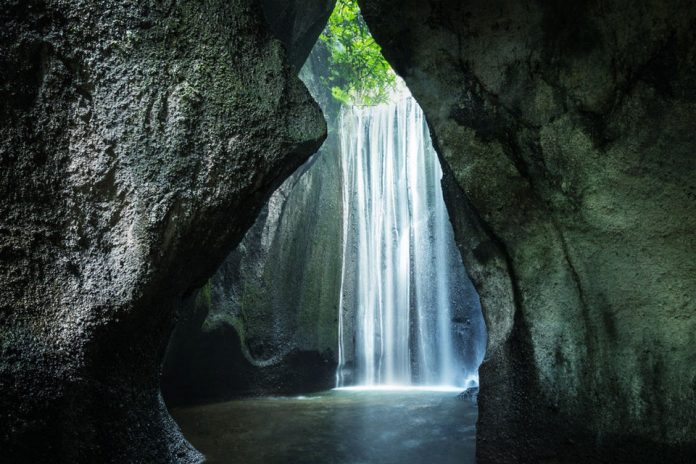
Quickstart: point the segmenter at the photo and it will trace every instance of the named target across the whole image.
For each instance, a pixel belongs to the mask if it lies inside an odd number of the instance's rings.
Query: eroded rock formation
[[[479,291],[489,327],[488,355],[481,370],[480,414],[477,446],[480,462],[585,462],[589,459],[612,462],[656,462],[688,460],[696,456],[696,214],[696,32],[696,8],[684,1],[539,2],[430,0],[360,0],[363,13],[384,54],[407,83],[427,115],[440,155],[450,168],[445,181],[450,211],[467,265]]]
[[[227,399],[242,395],[309,393],[333,388],[335,382],[338,304],[340,284],[341,245],[340,196],[338,153],[328,151],[326,143],[305,169],[301,168],[276,191],[240,244],[189,304],[170,341],[163,368],[162,389],[167,405],[190,404]]]
[[[324,110],[329,127],[328,136],[322,148],[275,191],[244,238],[198,294],[189,300],[170,342],[163,367],[162,390],[168,405],[200,403],[242,395],[306,393],[334,387],[337,358],[337,325],[342,256],[341,177],[336,126],[339,107],[321,78],[328,73],[326,47],[319,41],[299,75]]]
[[[288,65],[284,48],[268,32],[259,3],[249,0],[196,2],[22,1],[4,1],[0,15],[0,165],[0,446],[4,462],[196,462],[202,458],[183,438],[160,399],[158,372],[178,301],[204,283],[252,223],[268,195],[318,148],[326,132],[321,112]]]
[[[300,70],[311,51],[317,38],[323,29],[336,4],[336,0],[262,0],[262,5],[265,17],[274,35],[286,45],[289,61],[295,69]]]

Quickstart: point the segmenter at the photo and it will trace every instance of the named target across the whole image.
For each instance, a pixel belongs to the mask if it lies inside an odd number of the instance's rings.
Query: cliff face
[[[287,64],[284,47],[269,35],[260,6],[250,0],[122,3],[73,1],[8,1],[3,4],[0,58],[0,303],[0,439],[4,459],[13,462],[195,462],[202,458],[183,438],[160,400],[158,373],[178,301],[204,283],[245,232],[272,191],[320,146],[326,127],[318,107]]]
[[[325,390],[334,386],[337,355],[337,324],[341,269],[341,177],[337,130],[338,104],[331,96],[330,90],[319,81],[328,72],[326,50],[319,42],[299,75],[325,111],[331,130],[322,148],[275,191],[254,224],[197,296],[189,300],[169,345],[163,368],[162,387],[167,404],[182,404],[224,399],[239,395],[269,393],[298,393]]]
[[[534,462],[543,458],[558,462],[576,462],[592,458],[614,462],[686,459],[696,455],[696,301],[696,163],[693,130],[696,124],[696,10],[687,2],[574,2],[361,0],[364,16],[385,54],[424,109],[448,173],[445,180],[450,213],[465,260],[480,294],[489,330],[488,354],[482,369],[477,453],[481,462]]]

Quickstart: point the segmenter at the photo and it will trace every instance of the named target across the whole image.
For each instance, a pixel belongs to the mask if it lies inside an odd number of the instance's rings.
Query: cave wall
[[[161,382],[165,401],[168,405],[197,404],[248,395],[305,393],[330,389],[335,383],[338,302],[340,286],[341,219],[338,153],[330,150],[330,135],[321,150],[282,185],[273,195],[243,239],[196,296],[192,298],[173,334],[166,353]]]
[[[261,0],[264,16],[273,34],[285,45],[288,52],[288,58],[292,66],[297,70],[301,70],[317,39],[322,31],[336,4],[336,0]]]
[[[696,161],[696,7],[686,1],[550,1],[360,0],[363,14],[384,54],[406,82],[427,115],[438,151],[448,168],[444,182],[448,205],[465,261],[480,294],[489,330],[488,354],[482,368],[477,452],[480,462],[665,462],[688,462],[696,456]]]
[[[339,105],[321,79],[328,74],[326,46],[319,40],[299,75],[324,111],[329,127],[328,136],[321,149],[291,175],[274,193],[242,240],[198,294],[188,300],[168,347],[162,372],[162,389],[167,405],[194,404],[245,395],[305,393],[330,389],[335,385],[338,304],[340,291],[342,222],[340,154],[336,127]]]
[[[159,368],[178,303],[203,284],[241,238],[270,194],[318,148],[326,134],[322,114],[287,62],[285,47],[269,34],[260,3],[251,0],[138,2],[9,0],[0,9],[0,337],[0,449],[6,462],[198,462],[203,458],[186,442],[164,407],[159,390]]]

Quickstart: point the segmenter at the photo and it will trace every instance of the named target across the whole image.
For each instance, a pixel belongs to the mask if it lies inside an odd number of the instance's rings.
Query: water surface
[[[278,464],[474,464],[476,408],[471,402],[456,399],[457,392],[407,391],[332,391],[320,394],[290,398],[252,398],[188,408],[173,409],[172,414],[180,425],[186,437],[213,463]]]

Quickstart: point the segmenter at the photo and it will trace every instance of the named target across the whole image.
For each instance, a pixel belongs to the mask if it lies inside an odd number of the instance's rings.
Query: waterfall
[[[375,106],[343,108],[340,126],[343,206],[343,254],[339,316],[337,386],[358,385],[433,385],[466,386],[475,380],[485,341],[478,297],[455,301],[452,291],[463,285],[471,287],[456,247],[441,188],[442,171],[421,109],[409,94],[392,103]],[[454,343],[453,306],[466,314],[468,326],[463,343]],[[467,340],[476,334],[479,340]]]

